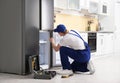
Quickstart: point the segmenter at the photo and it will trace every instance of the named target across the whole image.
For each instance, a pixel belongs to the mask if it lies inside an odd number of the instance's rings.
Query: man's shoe
[[[94,66],[93,65],[92,61],[89,61],[87,65],[87,69],[89,70],[90,74],[94,74],[95,70]]]
[[[78,74],[89,75],[91,75],[91,72],[90,71],[84,72],[76,71],[73,73]]]
[[[58,74],[63,75],[67,75],[65,76],[69,75],[68,76],[73,74],[73,71],[72,70],[64,69],[65,70],[60,70],[56,71]]]

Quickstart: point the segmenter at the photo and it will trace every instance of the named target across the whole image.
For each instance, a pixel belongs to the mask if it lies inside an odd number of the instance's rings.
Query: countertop
[[[114,33],[114,31],[78,31],[81,33]]]

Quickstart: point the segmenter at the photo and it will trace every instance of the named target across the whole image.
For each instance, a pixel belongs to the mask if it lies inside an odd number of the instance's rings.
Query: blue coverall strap
[[[74,33],[68,33],[78,37],[82,39],[87,50],[90,47],[88,45],[87,42],[85,42],[83,38],[80,35],[79,33],[77,33],[75,30],[71,30],[72,32],[74,32]],[[74,34],[75,33],[75,34]]]

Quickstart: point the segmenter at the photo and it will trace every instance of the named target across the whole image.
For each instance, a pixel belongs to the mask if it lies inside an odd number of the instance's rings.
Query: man
[[[90,58],[90,49],[88,45],[82,38],[79,33],[79,32],[72,30],[68,31],[64,25],[63,24],[59,24],[61,25],[58,25],[56,29],[54,29],[54,32],[59,32],[57,33],[61,36],[63,36],[63,37],[59,43],[60,44],[56,45],[53,38],[50,38],[50,42],[52,43],[52,46],[55,51],[60,51],[60,55],[62,67],[63,68],[62,72],[59,72],[59,74],[66,75],[71,75],[75,72],[88,72],[89,70],[90,74],[94,73],[94,72],[90,70],[91,65],[89,63],[89,67],[88,69],[88,65]],[[69,58],[69,57],[73,59],[72,65],[71,63],[70,65]]]

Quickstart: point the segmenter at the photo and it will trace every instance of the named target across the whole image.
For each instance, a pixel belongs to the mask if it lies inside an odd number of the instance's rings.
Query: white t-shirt
[[[76,36],[74,36],[77,35],[75,32],[70,31],[70,32],[64,36],[63,37],[60,41],[59,45],[60,43],[60,46],[64,46],[69,47],[75,50],[81,50],[85,49],[84,43],[82,39]],[[74,35],[71,34],[68,34],[71,33],[76,34]],[[78,31],[77,33],[79,33]]]

